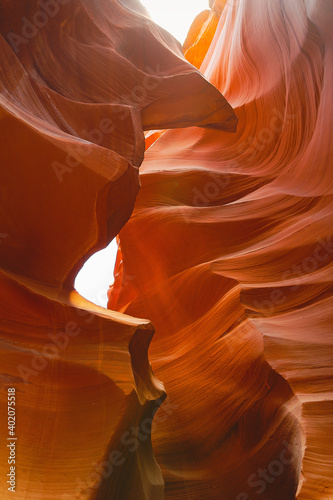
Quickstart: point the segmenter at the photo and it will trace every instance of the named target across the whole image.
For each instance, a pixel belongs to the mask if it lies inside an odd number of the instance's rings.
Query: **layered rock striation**
[[[174,412],[163,422],[157,422],[153,438],[154,449],[166,482],[166,499],[207,499],[326,500],[333,495],[332,308],[332,57],[332,6],[330,1],[248,1],[212,2],[212,12],[206,11],[195,20],[184,46],[185,55],[230,102],[239,120],[236,134],[194,128],[164,132],[149,148],[140,171],[141,187],[132,216],[120,233],[115,285],[110,288],[109,308],[150,319],[156,328],[149,354],[156,374],[164,383]]]

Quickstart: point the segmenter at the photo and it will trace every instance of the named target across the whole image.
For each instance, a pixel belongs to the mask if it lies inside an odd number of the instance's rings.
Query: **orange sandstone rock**
[[[270,2],[228,2],[223,10],[213,39],[207,51],[207,15],[200,17],[189,36],[186,51],[204,74],[226,97],[240,119],[236,134],[192,128],[165,132],[149,149],[140,171],[141,187],[132,216],[121,232],[115,284],[110,289],[109,308],[152,320],[156,330],[150,349],[150,357],[156,374],[164,382],[173,411],[165,421],[157,423],[152,443],[166,483],[166,498],[243,500],[257,497],[266,500],[326,500],[333,495],[333,479],[332,278],[333,247],[332,226],[332,40],[329,27],[332,23],[331,3],[274,0]]]
[[[112,240],[130,217],[139,188],[138,170],[144,155],[144,130],[198,125],[210,128],[234,130],[237,120],[231,107],[218,90],[184,59],[179,42],[150,20],[137,2],[102,1],[70,0],[28,1],[15,4],[7,0],[0,0],[0,124],[1,128],[0,281],[1,403],[0,422],[1,434],[6,441],[8,390],[15,391],[15,429],[11,431],[17,439],[15,462],[15,495],[18,500],[81,499],[163,500],[164,480],[152,451],[150,434],[153,416],[165,398],[164,386],[153,375],[147,353],[154,330],[150,322],[99,308],[84,300],[73,289],[74,278],[85,260]],[[4,479],[9,471],[7,446],[0,446],[0,476]],[[1,484],[1,498],[8,499],[13,495],[4,480]]]

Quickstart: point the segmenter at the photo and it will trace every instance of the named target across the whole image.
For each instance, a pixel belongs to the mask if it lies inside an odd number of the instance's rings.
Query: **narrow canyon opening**
[[[108,287],[114,282],[114,276],[113,274],[115,265],[117,250],[117,244],[115,238],[107,247],[97,252],[88,259],[79,272],[74,283],[75,288],[83,297],[97,305],[107,308],[107,293]]]
[[[97,305],[103,307],[107,308],[107,291],[109,287],[114,281],[114,271],[117,249],[116,238],[106,248],[97,252],[89,258],[79,272],[74,283],[75,288],[83,297]],[[141,0],[142,5],[146,8],[153,20],[169,32],[182,43],[184,42],[188,31],[192,22],[199,13],[203,10],[209,8],[209,0],[184,0],[180,2],[177,0],[171,0],[167,3],[162,0]]]

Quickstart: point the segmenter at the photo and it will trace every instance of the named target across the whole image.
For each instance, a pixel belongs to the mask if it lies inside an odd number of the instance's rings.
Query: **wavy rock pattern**
[[[0,67],[1,184],[0,221],[0,290],[1,396],[0,429],[5,442],[7,437],[7,388],[16,389],[16,498],[20,500],[73,499],[163,500],[164,480],[152,451],[150,434],[153,416],[165,398],[164,386],[153,375],[147,354],[154,330],[150,322],[99,308],[86,301],[73,290],[74,278],[86,259],[113,239],[130,216],[139,187],[138,169],[144,154],[144,130],[200,125],[212,129],[235,130],[237,119],[228,101],[183,56],[178,42],[149,19],[138,3],[112,0],[31,0],[14,4],[8,0],[0,0],[0,41],[2,57]],[[0,444],[1,498],[13,498],[5,479],[9,470],[7,446]]]
[[[205,12],[194,22],[185,44],[185,54],[223,94],[234,108],[239,121],[237,133],[230,135],[223,131],[195,129],[167,131],[149,148],[140,171],[141,187],[132,216],[120,233],[115,285],[110,288],[109,308],[150,319],[157,330],[150,346],[150,358],[156,374],[164,382],[173,410],[165,421],[158,421],[153,436],[153,446],[165,480],[167,499],[286,500],[327,500],[333,496],[332,274],[333,270],[332,207],[332,5],[330,1],[236,0],[215,2],[211,13]]]

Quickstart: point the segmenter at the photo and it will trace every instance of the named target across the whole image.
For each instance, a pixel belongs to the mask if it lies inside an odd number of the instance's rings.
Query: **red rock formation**
[[[0,0],[0,39],[2,58],[0,65],[1,152],[0,301],[1,380],[0,445],[1,499],[13,498],[5,481],[10,450],[4,443],[15,437],[16,497],[20,500],[127,500],[198,499],[326,500],[333,495],[332,420],[332,187],[331,162],[332,8],[329,0],[217,1],[194,22],[184,47],[185,57],[204,73],[207,80],[186,61],[176,40],[152,23],[143,8],[134,0],[30,0],[14,6],[9,0]],[[87,302],[72,289],[75,275],[86,259],[120,232],[115,284],[110,291],[109,312]],[[8,429],[8,392],[15,387],[15,431]],[[177,128],[148,136],[148,153],[138,175],[144,152],[144,131]],[[221,92],[235,109],[240,122],[235,134],[236,117]]]
[[[149,148],[140,171],[141,187],[132,217],[120,233],[115,285],[110,290],[109,308],[152,320],[156,330],[150,349],[150,359],[158,378],[164,382],[172,410],[166,420],[157,422],[153,434],[154,451],[166,482],[166,499],[285,500],[327,500],[333,496],[332,305],[332,99],[332,2],[271,0],[238,1],[215,2],[214,8],[220,19],[216,29],[215,15],[205,13],[197,19],[186,41],[186,55],[225,96],[234,108],[239,120],[237,134],[198,129],[167,131]]]
[[[234,130],[237,120],[230,106],[220,93],[183,57],[179,43],[141,12],[135,12],[116,0],[31,0],[13,5],[9,0],[0,0],[0,40],[2,57],[0,67],[1,169],[0,283],[1,399],[0,426],[2,439],[0,448],[1,498],[13,498],[5,478],[9,471],[7,439],[17,437],[15,461],[16,498],[20,500],[87,499],[157,500],[163,498],[163,478],[152,452],[150,437],[152,417],[165,397],[164,386],[153,375],[146,353],[154,331],[150,322],[99,308],[86,301],[73,290],[73,282],[77,272],[87,258],[114,238],[130,216],[139,187],[138,170],[144,151],[144,129],[200,125],[211,128]],[[7,430],[8,389],[16,391],[15,426]]]

